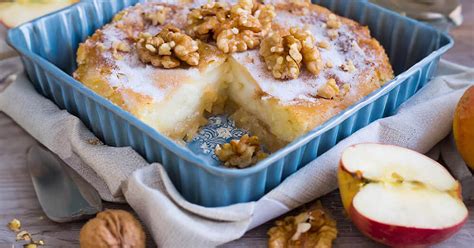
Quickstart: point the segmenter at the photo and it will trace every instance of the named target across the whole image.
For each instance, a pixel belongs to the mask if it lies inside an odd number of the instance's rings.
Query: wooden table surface
[[[13,218],[20,219],[25,229],[29,231],[36,237],[44,239],[48,247],[75,247],[79,246],[78,238],[80,229],[84,223],[83,221],[61,224],[55,223],[47,219],[43,213],[38,202],[27,170],[25,153],[28,147],[35,143],[34,139],[30,136],[7,116],[0,112],[0,247],[22,247],[15,240],[15,236],[5,225]],[[463,0],[464,24],[460,27],[455,29],[451,32],[457,44],[448,53],[445,58],[474,68],[474,0]],[[339,193],[336,191],[321,198],[323,204],[337,220],[339,235],[335,243],[335,247],[375,247],[379,245],[364,237],[351,223],[344,215],[339,197]],[[450,239],[438,245],[440,247],[474,247],[474,201],[466,202],[470,212],[469,220],[460,232]],[[225,245],[223,247],[265,247],[267,239],[266,233],[273,221],[249,231],[243,238]],[[105,203],[105,208],[119,208],[133,211],[128,205]],[[154,246],[152,240],[148,239],[149,246]]]

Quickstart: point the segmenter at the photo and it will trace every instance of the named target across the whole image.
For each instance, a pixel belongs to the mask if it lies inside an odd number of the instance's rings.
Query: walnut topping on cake
[[[152,25],[162,25],[165,21],[167,17],[167,16],[171,9],[168,7],[167,7],[159,5],[157,6],[155,6],[149,11],[144,12],[143,15],[145,20],[151,22]]]
[[[225,53],[230,53],[244,51],[255,48],[259,43],[259,37],[255,35],[256,34],[249,30],[243,30],[241,31],[237,28],[230,28],[232,29],[227,29],[220,32],[216,39],[218,48]]]
[[[330,44],[326,41],[320,41],[322,42],[318,42],[318,47],[325,49],[329,49],[330,48]]]
[[[334,14],[329,14],[329,15],[326,22],[327,28],[332,29],[337,29],[341,26],[341,22],[338,17]]]
[[[334,78],[330,78],[326,83],[326,84],[322,86],[318,89],[317,96],[320,97],[327,99],[331,99],[344,96],[349,92],[350,88],[350,84],[346,83],[342,85],[342,89],[338,86],[335,79]]]
[[[296,216],[289,216],[275,222],[276,226],[272,227],[268,232],[269,238],[268,243],[268,247],[272,248],[283,247],[332,247],[332,242],[337,236],[336,222],[324,211],[319,201],[317,205],[313,210],[303,212]]]
[[[265,5],[249,0],[240,0],[234,5],[230,6],[226,4],[215,2],[206,4],[197,9],[193,9],[188,15],[187,31],[192,36],[202,40],[207,40],[211,39],[216,41],[217,47],[225,53],[230,53],[243,51],[257,47],[259,45],[262,38],[270,30],[272,21],[276,14],[273,5]]]
[[[126,16],[128,14],[128,10],[126,9],[124,10],[123,10],[119,12],[113,17],[112,22],[118,22],[122,20],[124,16]]]
[[[273,76],[278,79],[294,79],[298,77],[300,72],[300,67],[302,56],[300,52],[301,48],[301,45],[293,36],[289,35],[282,37],[279,33],[275,33],[265,38],[262,42],[260,49],[260,54],[263,58],[266,64],[268,69],[271,71]]]
[[[226,3],[216,2],[212,2],[201,6],[200,8],[192,9],[189,13],[187,17],[187,26],[186,30],[191,36],[201,40],[206,41],[209,39],[212,39],[215,32],[219,27],[223,23],[229,18],[229,8]]]
[[[215,150],[215,153],[219,159],[223,162],[226,167],[245,168],[250,166],[263,159],[269,155],[261,150],[260,143],[257,136],[250,136],[246,134],[239,139],[241,140],[233,140],[230,142],[222,145],[218,145]]]
[[[334,14],[329,14],[326,21],[325,26],[327,29],[327,34],[330,39],[333,40],[337,39],[339,35],[338,29],[341,27],[342,23],[339,19],[339,17]]]
[[[198,42],[182,32],[177,28],[171,25],[166,25],[155,37],[148,33],[141,33],[138,41],[136,44],[138,55],[141,61],[145,63],[150,63],[156,67],[173,68],[178,67],[183,62],[194,67],[199,64]]]
[[[317,94],[317,96],[328,99],[331,99],[338,95],[340,91],[338,86],[334,78],[330,78],[326,83],[326,84],[319,88]]]
[[[123,52],[126,53],[130,52],[131,48],[128,43],[127,43],[123,41],[114,41],[112,44],[112,54],[115,59],[122,59],[122,55],[119,54],[119,52]],[[97,46],[100,49],[102,49],[103,45],[102,43],[98,43]]]
[[[338,30],[331,29],[327,31],[327,34],[330,39],[333,40],[337,39],[339,37],[339,33]]]
[[[341,67],[342,70],[348,72],[352,73],[352,72],[356,71],[356,69],[355,65],[354,65],[352,60],[348,59],[345,64],[342,64]]]
[[[325,64],[327,68],[333,68],[333,64],[332,61],[326,61],[326,64]]]
[[[314,37],[309,30],[304,30],[293,26],[289,31],[290,34],[283,36],[279,33],[274,33],[266,37],[262,42],[260,49],[260,54],[263,58],[268,68],[276,79],[296,79],[300,73],[301,64],[303,63],[308,71],[315,75],[317,75],[323,66],[320,54],[316,46]]]
[[[301,52],[303,56],[303,62],[305,65],[307,70],[311,72],[312,74],[317,75],[322,67],[322,60],[320,54],[318,50],[315,46],[315,39],[309,30],[305,30],[298,28],[292,27],[294,28],[290,28],[290,34],[292,35],[301,42]]]

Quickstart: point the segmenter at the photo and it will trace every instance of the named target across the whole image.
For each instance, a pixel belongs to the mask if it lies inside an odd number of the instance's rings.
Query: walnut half
[[[198,65],[200,57],[198,51],[199,47],[198,42],[182,32],[177,28],[171,25],[166,25],[155,37],[148,33],[141,33],[138,41],[136,44],[138,55],[141,61],[145,63],[150,63],[156,67],[173,68],[180,66],[181,62],[184,62],[189,65],[194,66]]]
[[[301,51],[303,58],[303,62],[307,70],[313,74],[313,75],[317,75],[323,66],[321,56],[318,49],[315,44],[316,42],[314,37],[309,30],[305,30],[300,28],[292,27],[294,28],[290,28],[290,34],[294,36],[298,40],[301,42]]]
[[[268,244],[268,248],[277,248],[308,247],[325,248],[332,247],[332,242],[337,236],[336,222],[326,213],[319,202],[313,210],[303,212],[296,216],[289,216],[281,220],[276,221],[276,226],[272,227],[268,232],[269,237]]]
[[[187,23],[186,32],[190,34],[193,37],[205,41],[209,39],[214,38],[215,32],[222,23],[226,22],[230,15],[229,11],[229,7],[226,3],[216,2],[211,2],[201,6],[200,8],[192,9],[187,16]]]
[[[223,162],[226,167],[246,168],[252,165],[268,156],[269,155],[261,150],[260,144],[257,136],[251,136],[247,135],[242,136],[240,140],[234,140],[221,146],[219,145],[215,148],[215,153],[219,159]]]
[[[273,76],[278,79],[295,79],[299,76],[302,64],[304,64],[307,70],[316,76],[323,66],[321,57],[319,51],[316,46],[314,37],[309,30],[305,30],[293,27],[289,29],[289,34],[282,36],[280,33],[276,32],[263,39],[260,49],[260,55],[263,57],[268,69],[271,71]]]
[[[276,14],[273,5],[265,5],[249,0],[240,0],[235,4],[231,6],[225,3],[215,2],[209,3],[191,11],[188,15],[187,27],[186,30],[191,36],[203,40],[215,40],[218,48],[225,53],[239,52],[255,48],[259,45],[262,38],[270,30],[272,21]]]

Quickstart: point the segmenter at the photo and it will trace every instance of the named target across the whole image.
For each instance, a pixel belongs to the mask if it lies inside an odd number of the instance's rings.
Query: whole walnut
[[[126,211],[120,210],[105,210],[105,211],[98,213],[96,217],[88,221],[82,228],[80,234],[80,247],[85,248],[93,247],[96,248],[106,247],[123,248],[140,248],[145,247],[145,233],[140,223],[133,215]]]

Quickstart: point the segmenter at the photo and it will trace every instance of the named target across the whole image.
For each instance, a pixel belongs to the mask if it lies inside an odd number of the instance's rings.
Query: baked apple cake
[[[327,9],[305,1],[256,1],[248,0],[212,2],[204,1],[176,1],[147,2],[128,8],[118,13],[111,22],[98,30],[80,46],[77,52],[78,68],[74,74],[75,78],[91,89],[170,138],[180,141],[192,138],[200,127],[205,125],[207,115],[224,113],[229,114],[238,126],[257,136],[267,151],[274,151],[319,125],[379,87],[393,77],[392,69],[383,47],[371,37],[368,28],[346,18],[335,15]]]

